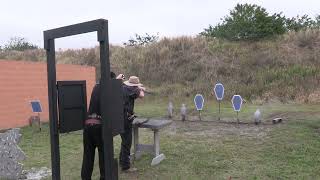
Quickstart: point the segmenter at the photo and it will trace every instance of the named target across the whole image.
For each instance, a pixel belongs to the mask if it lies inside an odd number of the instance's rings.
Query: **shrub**
[[[128,40],[128,42],[124,43],[122,43],[126,46],[144,46],[155,42],[158,41],[159,37],[159,35],[157,34],[155,35],[151,35],[147,33],[144,34],[146,35],[141,35],[135,34],[135,37]]]
[[[209,28],[206,29],[200,34],[207,37],[214,37],[221,38],[229,40],[258,40],[276,35],[283,34],[286,32],[285,25],[285,18],[281,14],[277,14],[269,15],[265,8],[263,8],[257,5],[245,4],[237,4],[235,8],[231,10],[228,16],[224,17],[223,22],[215,26],[209,25]]]
[[[9,42],[5,44],[3,49],[7,51],[13,51],[11,50],[19,51],[30,50],[34,49],[38,49],[38,46],[34,45],[29,42],[24,38],[18,37],[14,37],[12,38],[11,38]]]

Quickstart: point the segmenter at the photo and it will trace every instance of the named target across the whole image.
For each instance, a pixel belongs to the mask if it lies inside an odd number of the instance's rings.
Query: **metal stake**
[[[237,110],[237,121],[239,125],[239,115],[238,117],[239,112]]]
[[[221,110],[220,112],[220,107],[221,101],[219,99],[219,112],[218,119],[220,122],[221,113],[220,115]]]

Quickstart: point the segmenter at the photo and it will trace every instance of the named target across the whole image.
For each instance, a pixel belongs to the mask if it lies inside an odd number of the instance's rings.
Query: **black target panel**
[[[113,136],[115,136],[123,132],[124,130],[124,116],[123,112],[124,108],[123,99],[122,80],[117,80],[113,79],[111,82],[111,88],[112,94],[111,92],[110,100],[113,104],[113,105],[110,109],[112,112],[112,117],[110,117],[110,119],[112,122],[112,131]]]
[[[87,118],[87,104],[86,85],[86,81],[57,81],[58,98],[59,116],[59,133],[65,133],[75,131],[83,129],[85,119]]]

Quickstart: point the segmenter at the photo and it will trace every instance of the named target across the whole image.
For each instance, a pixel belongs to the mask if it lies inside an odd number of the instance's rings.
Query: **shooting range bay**
[[[87,180],[91,179],[110,180],[158,180],[271,179],[320,179],[320,15],[312,15],[319,13],[320,1],[306,2],[284,0],[276,3],[255,0],[251,3],[240,3],[228,1],[202,3],[197,1],[170,2],[165,0],[157,3],[149,1],[139,2],[126,0],[120,2],[104,1],[83,3],[70,1],[46,3],[40,2],[18,1],[4,1],[0,14],[2,18],[0,44],[0,154],[0,179],[17,180]],[[90,19],[90,17],[101,17],[101,19]],[[14,37],[21,34],[26,37]]]
[[[307,136],[309,140],[308,147],[320,145],[316,135],[317,130],[309,127],[313,124],[316,128],[320,116],[317,111],[318,106],[311,107],[302,105],[284,105],[263,106],[263,125],[254,125],[253,115],[257,108],[262,106],[246,105],[239,115],[241,122],[238,126],[233,108],[230,101],[221,103],[222,118],[220,123],[215,118],[218,114],[215,108],[204,108],[202,114],[203,122],[199,122],[198,113],[194,107],[193,99],[184,102],[188,108],[189,121],[182,123],[178,111],[171,125],[163,130],[160,135],[160,150],[167,158],[155,167],[149,165],[154,158],[154,154],[145,154],[133,164],[140,169],[138,174],[133,174],[140,179],[149,179],[157,175],[165,178],[182,177],[186,174],[192,179],[197,179],[199,170],[203,173],[200,177],[209,179],[213,176],[220,178],[228,177],[230,173],[218,168],[222,166],[226,169],[238,168],[232,170],[232,174],[238,174],[242,177],[250,177],[255,174],[251,168],[251,163],[265,162],[254,168],[258,171],[256,175],[265,176],[273,174],[272,178],[278,176],[278,169],[273,165],[279,163],[288,170],[284,174],[290,177],[289,172],[296,171],[296,166],[289,161],[285,161],[279,157],[285,157],[288,153],[287,148],[299,146],[303,149],[305,140],[303,136]],[[50,167],[50,158],[48,125],[44,123],[42,131],[35,134],[31,128],[27,127],[22,129],[22,139],[19,145],[28,158],[23,162],[25,169],[36,167]],[[81,168],[82,154],[82,132],[70,132],[72,133],[60,135],[61,167],[62,178],[78,177]],[[149,100],[147,101],[137,101],[136,112],[141,117],[164,117],[167,113],[168,101]],[[309,152],[295,151],[291,155],[292,160],[299,162],[301,156],[314,159],[318,158],[317,149],[309,149]],[[140,143],[153,144],[152,130],[144,129],[139,129]],[[310,160],[305,166],[316,175],[317,171],[316,161]],[[114,137],[115,157],[119,157],[120,137]],[[280,126],[272,124],[272,119],[278,116],[286,120]],[[213,98],[206,101],[206,107],[217,107],[217,101]],[[120,179],[130,179],[132,175],[125,173],[120,173]],[[99,169],[96,162],[93,178],[98,178]],[[304,119],[309,122],[301,125],[301,121],[295,119]],[[276,142],[293,142],[284,146]],[[182,104],[176,101],[177,109]]]

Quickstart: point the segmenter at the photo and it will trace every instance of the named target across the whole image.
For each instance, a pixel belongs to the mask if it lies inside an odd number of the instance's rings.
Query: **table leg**
[[[154,157],[151,163],[152,166],[155,165],[159,164],[164,158],[165,160],[165,158],[164,154],[160,154],[160,139],[159,132],[158,130],[154,130],[154,149],[155,159]]]
[[[159,131],[158,130],[154,130],[154,150],[155,156],[158,156],[160,152],[160,144]]]
[[[137,147],[139,143],[139,128],[136,126],[134,126],[133,129],[133,134],[134,148],[134,157],[137,157],[137,151],[138,151]]]

